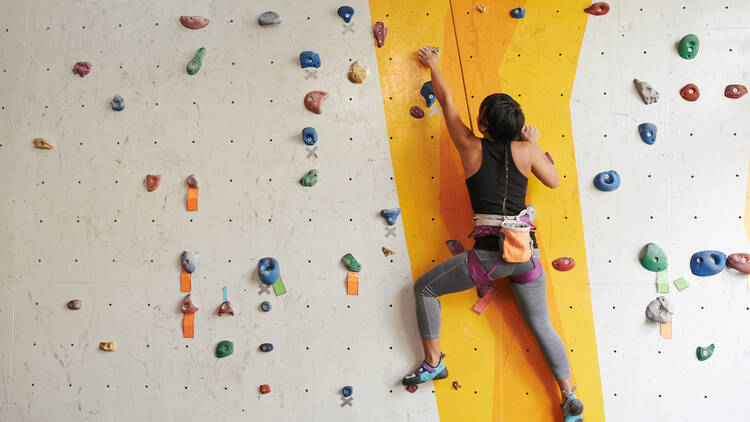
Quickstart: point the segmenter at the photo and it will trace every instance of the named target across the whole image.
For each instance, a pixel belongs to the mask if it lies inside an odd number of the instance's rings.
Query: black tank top
[[[481,139],[482,147],[482,160],[480,168],[475,174],[465,180],[473,210],[475,214],[490,214],[503,215],[503,201],[506,191],[506,161],[507,163],[507,197],[505,197],[505,215],[516,215],[526,208],[525,200],[528,178],[521,173],[514,162],[509,144],[495,142],[485,139]],[[493,250],[499,250],[499,240],[495,235],[476,239],[474,249]]]

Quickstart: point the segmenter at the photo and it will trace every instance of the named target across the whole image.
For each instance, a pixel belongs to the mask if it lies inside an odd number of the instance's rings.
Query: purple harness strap
[[[490,288],[490,283],[492,279],[491,275],[497,267],[502,259],[501,255],[492,268],[488,271],[484,268],[474,250],[470,250],[468,255],[467,264],[471,276],[477,286],[477,293],[480,298],[484,296]],[[534,267],[528,272],[523,274],[511,276],[510,280],[516,283],[523,284],[531,282],[539,278],[543,270],[538,259],[532,256],[531,260]],[[499,236],[502,232],[500,227],[483,225],[476,226],[468,237],[475,238],[490,236]],[[528,216],[524,216],[520,219],[525,222],[524,217],[528,220]]]

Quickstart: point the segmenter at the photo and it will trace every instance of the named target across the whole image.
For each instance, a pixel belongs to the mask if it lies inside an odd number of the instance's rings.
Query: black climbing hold
[[[526,10],[521,7],[517,7],[519,8],[515,8],[510,11],[510,16],[513,18],[520,19],[525,17]]]
[[[269,352],[273,350],[273,345],[269,343],[264,343],[260,345],[259,349],[263,352]]]
[[[347,23],[350,23],[354,13],[354,9],[352,7],[348,6],[342,6],[338,8],[337,12],[340,17]]]

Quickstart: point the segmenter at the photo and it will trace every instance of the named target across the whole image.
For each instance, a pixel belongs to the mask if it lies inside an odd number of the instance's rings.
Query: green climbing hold
[[[303,186],[307,187],[311,187],[315,185],[318,181],[318,172],[316,169],[312,169],[300,180],[300,184]]]
[[[664,251],[659,246],[654,243],[648,243],[642,250],[640,254],[640,262],[645,269],[654,272],[660,272],[667,269],[667,257]]]
[[[348,253],[342,257],[342,262],[347,269],[347,270],[352,271],[358,272],[361,271],[361,266],[351,253]]]
[[[234,352],[234,347],[233,342],[229,341],[222,341],[217,344],[215,354],[217,358],[222,358],[230,355]]]
[[[698,54],[699,46],[699,40],[697,36],[693,34],[689,34],[684,37],[680,40],[678,47],[678,52],[681,57],[685,59],[692,59]]]
[[[206,52],[205,48],[202,47],[198,49],[193,58],[187,65],[187,70],[188,74],[193,75],[197,73],[200,69],[202,65],[202,61],[205,56]]]
[[[715,346],[716,345],[712,344],[707,347],[697,347],[696,353],[699,360],[700,361],[704,361],[710,358],[714,352]]]

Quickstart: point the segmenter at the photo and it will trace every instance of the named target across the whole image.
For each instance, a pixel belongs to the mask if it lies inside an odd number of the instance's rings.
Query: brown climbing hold
[[[71,300],[67,303],[67,307],[71,310],[76,310],[80,309],[82,305],[82,301],[78,299],[74,299],[76,300]]]
[[[599,16],[607,14],[609,12],[610,8],[609,4],[605,2],[595,2],[583,11],[592,15]]]
[[[366,67],[359,64],[357,60],[351,64],[350,70],[347,76],[349,80],[353,83],[357,84],[361,84],[367,77],[369,73],[369,69]]]
[[[385,256],[387,257],[391,255],[395,254],[395,252],[389,249],[384,246],[381,249],[384,255]]]
[[[73,72],[73,73],[78,75],[82,78],[89,73],[91,68],[91,64],[87,62],[78,62],[74,65]]]
[[[193,175],[189,175],[186,181],[188,186],[194,188],[198,188],[198,183],[197,178]]]
[[[726,267],[735,269],[736,270],[750,275],[750,254],[744,253],[733,253],[728,256],[726,260]]]
[[[50,142],[43,138],[34,138],[33,143],[34,147],[38,149],[46,149],[50,150],[54,148],[54,144],[50,143]]]
[[[457,390],[461,388],[461,386],[459,382],[457,381],[453,381],[452,385],[455,390]]]
[[[747,89],[744,85],[734,84],[733,85],[729,85],[725,88],[724,95],[729,98],[737,99],[748,93]]]
[[[150,174],[146,176],[146,184],[148,192],[151,192],[155,190],[159,187],[161,179],[161,175],[152,175]]]
[[[411,116],[417,119],[421,119],[425,117],[425,112],[418,106],[413,106],[410,108],[410,112]]]
[[[198,311],[199,309],[192,302],[190,298],[191,294],[188,294],[182,302],[181,305],[181,312],[185,314],[194,313]]]
[[[115,351],[117,346],[115,342],[100,342],[99,346],[101,350],[106,351],[113,352]]]
[[[190,29],[200,29],[208,25],[210,21],[206,18],[201,16],[181,16],[180,21],[183,26]]]
[[[387,29],[384,23],[380,21],[377,21],[373,28],[373,34],[377,41],[378,48],[383,48],[384,44],[387,33]]]
[[[227,313],[233,316],[234,316],[234,312],[230,302],[229,301],[225,301],[219,306],[218,311],[218,315],[221,316]]]
[[[321,105],[322,107],[322,101],[328,97],[328,93],[323,91],[311,91],[305,95],[304,106],[310,111],[316,114],[321,114],[322,112]]]
[[[699,98],[700,94],[698,87],[694,84],[691,83],[686,85],[680,90],[680,94],[684,100],[691,101],[691,102],[695,101]]]

